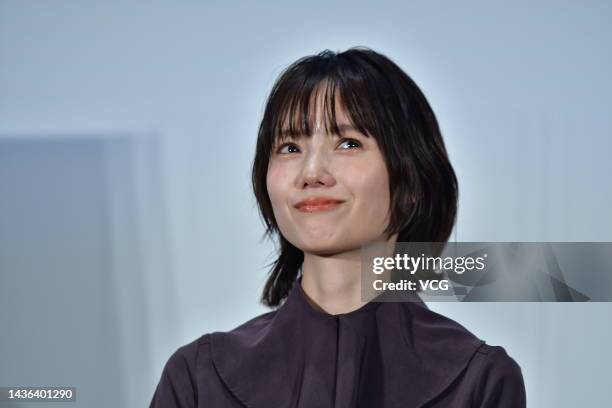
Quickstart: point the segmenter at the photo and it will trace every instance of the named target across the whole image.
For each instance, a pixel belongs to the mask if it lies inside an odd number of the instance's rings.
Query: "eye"
[[[354,139],[344,138],[346,139],[342,139],[340,146],[352,144],[353,145],[357,145],[354,147],[361,147],[361,143]],[[352,147],[348,147],[346,148],[342,148],[346,150],[354,148]]]
[[[278,147],[276,151],[277,154],[284,154],[293,153],[296,151],[286,151],[289,149],[298,149],[296,145],[293,143],[285,143]]]

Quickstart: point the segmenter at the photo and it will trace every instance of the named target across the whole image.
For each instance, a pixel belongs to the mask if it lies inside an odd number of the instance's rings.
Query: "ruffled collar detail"
[[[410,302],[383,302],[371,301],[355,311],[338,315],[331,315],[313,308],[298,279],[284,303],[277,309],[259,316],[228,332],[211,332],[211,357],[217,373],[232,394],[247,408],[347,408],[351,407],[418,408],[442,393],[467,366],[473,355],[484,342],[456,322],[430,310],[416,293]]]

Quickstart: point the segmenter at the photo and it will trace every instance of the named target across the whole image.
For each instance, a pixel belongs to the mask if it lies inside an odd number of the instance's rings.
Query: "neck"
[[[334,315],[345,313],[355,310],[362,306],[360,278],[361,270],[361,261],[359,251],[350,251],[331,256],[321,256],[310,253],[305,253],[301,283],[303,290],[315,308]]]
[[[362,257],[361,248],[355,249],[332,255],[321,255],[305,252],[302,273],[301,286],[311,304],[319,310],[334,315],[348,313],[362,307],[366,302],[362,300],[361,279],[361,269]],[[370,299],[374,296],[373,292],[366,291],[366,298]],[[392,246],[395,242],[395,235],[387,243]]]

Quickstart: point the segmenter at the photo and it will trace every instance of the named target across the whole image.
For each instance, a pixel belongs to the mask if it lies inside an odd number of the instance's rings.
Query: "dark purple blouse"
[[[228,332],[213,332],[177,349],[167,361],[150,404],[153,408],[203,407],[210,408],[332,408],[365,407],[369,408],[466,407],[521,408],[526,406],[525,388],[520,367],[501,346],[488,345],[456,322],[430,310],[419,297],[413,302],[369,302],[359,309],[345,314],[331,315],[313,308],[299,283],[294,286],[285,302],[277,309],[259,316]]]

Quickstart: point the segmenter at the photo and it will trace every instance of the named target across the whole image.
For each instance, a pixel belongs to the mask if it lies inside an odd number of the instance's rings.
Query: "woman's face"
[[[390,204],[388,174],[383,156],[374,137],[366,137],[351,126],[345,111],[338,105],[337,119],[340,129],[345,129],[342,136],[324,134],[318,111],[315,131],[311,137],[303,137],[277,142],[273,149],[267,173],[267,187],[275,218],[283,236],[296,247],[305,252],[328,255],[358,248],[368,241],[381,239],[388,222],[388,212]],[[299,203],[312,198],[334,199],[341,202],[331,205],[318,204],[296,207]]]

